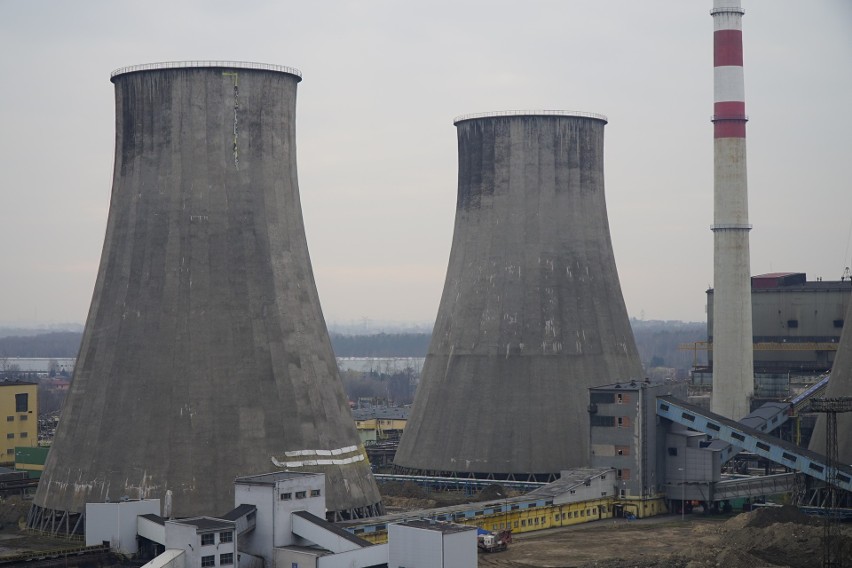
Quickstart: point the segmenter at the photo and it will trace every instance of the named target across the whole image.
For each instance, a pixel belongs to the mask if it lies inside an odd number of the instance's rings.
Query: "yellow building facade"
[[[6,381],[0,383],[0,463],[15,463],[15,446],[33,447],[38,445],[38,417],[37,384],[20,381]]]

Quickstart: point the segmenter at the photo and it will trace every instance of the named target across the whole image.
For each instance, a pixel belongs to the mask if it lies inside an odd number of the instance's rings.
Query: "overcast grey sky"
[[[114,146],[114,102],[110,71],[127,65],[174,60],[240,60],[292,66],[302,70],[297,113],[298,172],[309,247],[324,312],[329,323],[365,319],[433,323],[445,276],[454,219],[457,162],[454,117],[466,113],[515,109],[562,109],[607,114],[605,153],[607,202],[616,260],[629,314],[648,319],[705,320],[705,289],[712,284],[712,33],[711,0],[509,1],[183,1],[59,1],[0,0],[0,161],[4,175],[0,179],[0,323],[84,322],[94,286],[109,204]],[[752,272],[805,271],[810,278],[839,279],[852,254],[852,4],[849,0],[744,0],[744,41],[749,173]]]

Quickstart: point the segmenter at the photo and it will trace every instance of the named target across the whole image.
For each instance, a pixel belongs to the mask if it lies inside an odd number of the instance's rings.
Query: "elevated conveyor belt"
[[[828,386],[830,378],[830,374],[826,376],[790,401],[790,404],[795,412],[798,413],[802,411],[809,403],[812,398],[822,394]]]
[[[768,433],[780,427],[789,417],[790,404],[785,402],[769,402],[764,404],[739,421],[739,423],[743,425],[765,433]],[[709,449],[720,452],[722,465],[726,463],[741,451],[741,447],[716,439],[710,444]]]
[[[736,446],[822,481],[827,481],[828,466],[826,457],[737,422],[670,396],[657,397],[657,415]],[[852,467],[845,465],[837,465],[836,486],[846,491],[852,491]]]

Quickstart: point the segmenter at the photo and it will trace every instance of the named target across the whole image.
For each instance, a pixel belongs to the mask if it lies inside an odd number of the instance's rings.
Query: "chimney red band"
[[[727,66],[743,66],[742,30],[728,29],[726,30],[719,30],[714,32],[714,67]]]
[[[743,117],[743,119],[714,120],[714,139],[725,138],[746,138],[746,121]]]

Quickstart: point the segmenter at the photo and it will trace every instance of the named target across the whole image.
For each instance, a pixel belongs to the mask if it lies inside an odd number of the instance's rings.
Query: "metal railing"
[[[745,10],[738,6],[727,6],[715,8],[710,11],[710,14],[713,15],[724,13],[737,13],[743,15],[745,14]]]
[[[525,116],[561,116],[596,119],[608,123],[608,118],[604,115],[595,113],[580,111],[554,110],[508,110],[504,111],[498,111],[468,114],[458,116],[453,119],[453,125],[463,121],[482,118]]]
[[[714,224],[710,226],[711,231],[739,230],[746,230],[750,231],[754,227],[750,224]]]
[[[271,64],[236,61],[174,61],[172,62],[160,62],[136,65],[119,68],[111,72],[110,79],[122,74],[142,71],[166,69],[205,68],[220,68],[261,70],[279,72],[290,74],[302,78],[301,71],[295,68]]]

